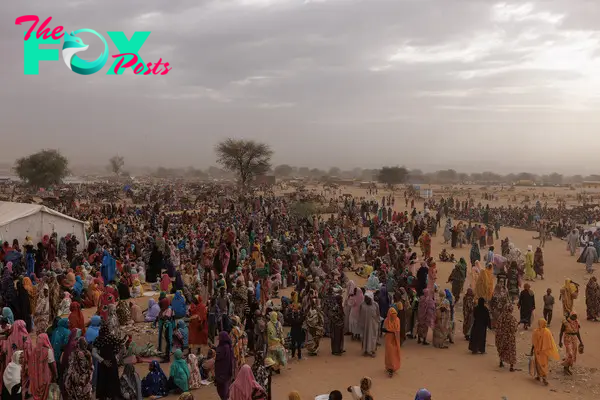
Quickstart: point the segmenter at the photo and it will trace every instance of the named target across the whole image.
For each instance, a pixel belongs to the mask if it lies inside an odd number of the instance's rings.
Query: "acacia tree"
[[[66,177],[69,173],[68,166],[68,160],[57,150],[50,149],[48,150],[43,150],[29,156],[18,159],[15,163],[14,170],[19,177],[28,184],[37,188],[47,187],[52,185],[61,183],[62,179]]]
[[[217,162],[225,169],[235,173],[238,177],[242,186],[246,186],[255,177],[264,174],[269,171],[271,165],[270,160],[273,153],[270,147],[266,144],[249,140],[238,140],[229,138],[224,141],[217,144],[215,150],[217,154]]]
[[[116,155],[109,160],[109,168],[115,175],[119,175],[124,165],[124,157]]]
[[[282,177],[286,177],[290,176],[293,172],[294,171],[293,167],[290,166],[286,164],[282,164],[284,165],[279,165],[274,168],[274,174],[277,176]]]
[[[388,185],[391,187],[396,184],[400,184],[406,181],[408,176],[408,172],[406,168],[402,167],[394,166],[396,167],[384,167],[378,172],[377,179],[380,182]]]

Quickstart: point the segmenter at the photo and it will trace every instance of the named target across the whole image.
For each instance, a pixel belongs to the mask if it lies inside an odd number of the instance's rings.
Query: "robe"
[[[380,331],[380,313],[378,305],[374,302],[369,306],[365,301],[360,307],[359,327],[360,326],[362,334],[362,347],[363,353],[374,353],[377,347],[377,342]]]

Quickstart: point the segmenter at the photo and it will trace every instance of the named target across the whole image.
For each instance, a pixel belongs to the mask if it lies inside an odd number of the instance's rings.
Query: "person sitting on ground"
[[[444,248],[439,255],[439,261],[444,262],[449,262],[450,260],[450,256],[445,248]]]
[[[350,392],[353,400],[373,400],[373,397],[369,394],[372,386],[372,380],[368,377],[363,377],[360,382],[360,386],[352,386],[348,387],[348,392]]]

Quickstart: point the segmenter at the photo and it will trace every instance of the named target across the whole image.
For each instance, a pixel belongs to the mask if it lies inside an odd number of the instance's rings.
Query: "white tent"
[[[40,242],[45,234],[50,235],[55,231],[59,238],[71,234],[75,234],[79,242],[78,250],[83,249],[87,245],[84,222],[58,212],[42,205],[0,201],[0,240],[12,243],[13,239],[18,239],[21,244],[25,241],[25,236],[30,236],[34,243]]]

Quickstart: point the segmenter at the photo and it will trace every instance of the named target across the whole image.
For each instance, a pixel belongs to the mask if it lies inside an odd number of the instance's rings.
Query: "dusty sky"
[[[270,143],[276,152],[272,162],[314,167],[377,167],[390,163],[428,170],[451,167],[469,172],[486,170],[579,173],[598,172],[591,161],[600,146],[600,1],[570,0],[500,3],[484,0],[121,0],[2,0],[0,4],[0,101],[1,136],[0,161],[7,162],[41,148],[58,148],[75,163],[105,164],[115,152],[125,156],[127,165],[206,167],[215,163],[214,144],[228,136],[256,139]],[[69,31],[88,27],[103,34],[112,30],[153,32],[139,52],[146,62],[168,61],[174,69],[166,76],[105,75],[109,65],[95,75],[83,76],[69,71],[63,61],[41,63],[39,76],[23,75],[23,27],[14,26],[14,20],[25,13],[54,18],[49,26],[64,25]],[[101,52],[100,41],[87,33],[79,36],[91,47],[80,57],[94,60]],[[111,55],[118,53],[110,41]]]

